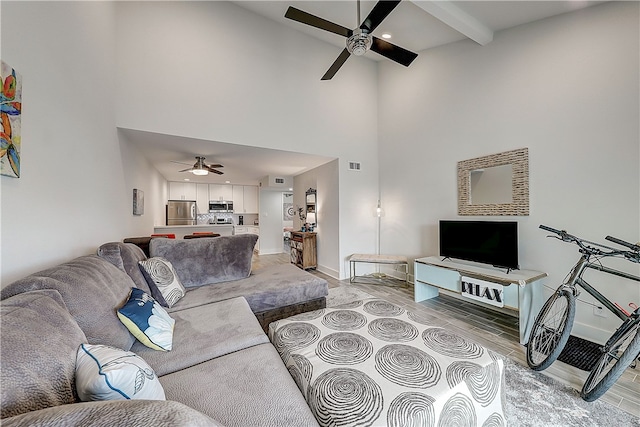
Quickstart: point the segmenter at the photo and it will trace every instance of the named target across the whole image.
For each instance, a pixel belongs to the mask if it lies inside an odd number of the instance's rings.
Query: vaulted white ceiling
[[[597,4],[604,1],[445,1],[403,0],[373,33],[379,37],[384,33],[391,34],[390,42],[420,54],[424,50],[466,39],[484,45],[491,42],[495,32]],[[167,180],[175,181],[187,178],[199,182],[223,182],[227,180],[237,184],[256,184],[265,175],[294,176],[332,160],[331,158],[209,141],[128,130],[120,130],[161,173]],[[346,44],[344,37],[293,21],[284,17],[287,8],[291,6],[349,28],[357,28],[357,0],[323,1],[252,1],[238,0],[233,2],[242,8],[336,46],[336,58]],[[222,163],[225,174],[221,176],[210,174],[206,177],[197,177],[189,173],[177,172],[195,163],[195,155],[205,156],[207,163]],[[377,2],[361,1],[361,19],[365,18]],[[364,60],[388,60],[373,52],[367,52]],[[319,78],[326,69],[318,70]]]

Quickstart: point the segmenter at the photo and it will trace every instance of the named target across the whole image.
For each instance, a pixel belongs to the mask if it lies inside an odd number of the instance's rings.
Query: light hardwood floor
[[[409,309],[416,310],[439,317],[444,325],[461,335],[469,338],[527,367],[524,345],[519,345],[518,319],[511,316],[451,297],[442,295],[436,298],[418,303],[414,302],[413,287],[404,285],[399,281],[372,280],[370,284],[358,283],[350,284],[348,279],[341,281],[314,270],[308,271],[327,280],[330,288],[345,286],[352,286],[372,295],[395,303]],[[600,400],[640,417],[640,363],[636,369],[629,368],[617,382]],[[580,391],[588,373],[557,360],[542,373]],[[255,269],[270,265],[284,263],[289,263],[289,255],[285,253],[273,255],[255,255],[253,265]]]

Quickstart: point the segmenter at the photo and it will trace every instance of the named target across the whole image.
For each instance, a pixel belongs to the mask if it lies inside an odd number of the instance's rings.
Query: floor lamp
[[[381,219],[384,215],[384,210],[382,209],[380,199],[378,199],[375,214],[377,218],[377,250],[376,255],[380,255],[381,249],[380,251],[381,245]],[[376,264],[376,272],[372,274],[372,276],[381,279],[387,276],[386,274],[379,271],[379,264]]]

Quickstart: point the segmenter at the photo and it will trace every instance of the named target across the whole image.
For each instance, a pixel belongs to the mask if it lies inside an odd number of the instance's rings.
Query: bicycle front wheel
[[[566,344],[572,327],[575,314],[575,297],[573,293],[570,289],[560,289],[555,292],[547,301],[542,308],[533,325],[529,341],[527,345],[527,362],[530,368],[537,371],[543,370],[550,366],[557,358]]]
[[[584,400],[590,402],[595,400],[602,396],[618,379],[626,369],[634,360],[640,356],[640,323],[636,322],[629,330],[625,332],[609,346],[598,361],[595,367],[591,371],[581,391],[581,395]]]

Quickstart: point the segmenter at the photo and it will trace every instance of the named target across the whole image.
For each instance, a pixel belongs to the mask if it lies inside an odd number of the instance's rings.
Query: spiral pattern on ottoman
[[[290,365],[286,367],[290,374],[300,391],[304,393],[304,387],[303,385],[304,383],[302,379],[302,375],[300,371],[296,366]]]
[[[321,334],[320,329],[310,323],[297,322],[287,324],[276,330],[273,343],[279,353],[290,352],[293,350],[303,348],[317,341]]]
[[[368,359],[373,354],[373,346],[371,342],[364,337],[355,333],[343,332],[329,334],[317,343],[316,349],[316,353],[320,359],[328,363],[339,365],[348,365],[360,363]]]
[[[305,357],[301,355],[297,354],[292,354],[291,357],[297,369],[298,369],[302,379],[305,380],[302,384],[309,384],[311,380],[313,373],[313,366],[309,360]]]
[[[392,427],[424,427],[433,426],[435,422],[435,412],[433,404],[436,400],[432,397],[421,393],[411,392],[404,392],[397,396],[391,403],[387,415],[387,426]]]
[[[496,413],[492,413],[485,421],[482,426],[483,427],[506,427],[506,423],[504,419],[500,414]]]
[[[344,426],[348,425],[371,426],[381,413],[383,406],[383,397],[381,388],[377,383],[364,373],[355,369],[343,368],[338,368],[329,370],[318,376],[309,389],[307,400],[311,409],[321,426]]]
[[[411,341],[418,336],[418,329],[413,325],[407,322],[398,319],[390,318],[379,318],[370,322],[368,326],[368,332],[374,337],[384,341],[395,342],[404,342]]]
[[[449,332],[442,328],[430,328],[423,331],[422,336],[425,345],[429,348],[441,354],[459,359],[473,359],[481,357],[484,351],[482,347],[477,344],[468,341],[458,335]]]
[[[477,426],[477,416],[471,400],[459,392],[446,402],[442,410],[440,419],[438,423],[438,427],[473,427]]]
[[[448,366],[445,374],[449,387],[451,388],[463,381],[465,381],[474,399],[484,407],[489,405],[493,401],[499,390],[500,384],[500,372],[498,366],[494,363],[489,365],[484,368],[477,364],[466,361],[455,361]]]
[[[413,347],[401,344],[392,344],[383,347],[375,354],[375,365],[376,369],[383,377],[392,382],[399,385],[411,388],[426,388],[437,384],[441,376],[441,368],[435,359],[431,356],[423,351]]]
[[[352,310],[336,310],[326,314],[322,320],[322,324],[328,328],[343,331],[349,331],[358,329],[365,325],[367,321],[366,317],[360,313]]]
[[[363,307],[364,311],[370,314],[377,316],[388,316],[393,317],[401,315],[406,310],[396,305],[383,300],[373,300],[365,303]]]

